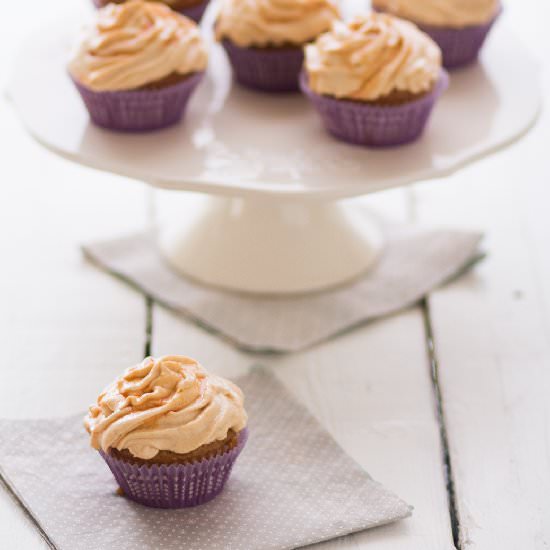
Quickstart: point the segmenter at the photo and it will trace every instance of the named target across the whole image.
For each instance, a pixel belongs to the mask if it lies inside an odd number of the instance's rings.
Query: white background
[[[550,546],[550,414],[548,396],[550,392],[550,135],[548,114],[544,113],[537,126],[522,142],[452,177],[376,196],[370,201],[395,220],[485,230],[488,259],[472,273],[432,295],[427,304],[361,328],[306,352],[284,357],[262,357],[243,354],[191,324],[145,301],[142,296],[84,262],[78,248],[80,242],[127,232],[147,224],[147,190],[140,184],[73,165],[41,149],[24,131],[7,100],[0,99],[0,333],[0,417],[41,417],[70,414],[83,410],[105,383],[149,349],[154,353],[183,353],[197,357],[210,369],[232,377],[259,362],[272,365],[277,375],[317,416],[341,444],[370,473],[416,507],[411,520],[324,545],[328,548],[345,548],[442,550],[454,548],[440,437],[443,425],[450,453],[458,546],[462,549],[542,549]],[[18,43],[40,24],[63,16],[63,10],[78,0],[28,0],[5,4],[0,39],[0,80],[5,83]],[[506,4],[506,19],[544,64],[545,95],[549,89],[550,5],[547,0],[515,0]],[[0,549],[45,548],[36,530],[5,492],[0,489]],[[430,329],[434,335],[438,375],[434,384],[428,345]],[[437,395],[446,417],[438,420]]]

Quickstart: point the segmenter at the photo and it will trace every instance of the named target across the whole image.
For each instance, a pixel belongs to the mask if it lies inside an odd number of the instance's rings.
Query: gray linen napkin
[[[387,244],[384,252],[376,267],[366,276],[348,285],[329,291],[290,297],[260,297],[212,289],[189,280],[174,272],[160,256],[152,236],[144,233],[84,246],[83,250],[87,257],[106,270],[122,278],[163,305],[222,335],[245,350],[290,352],[308,347],[366,321],[398,311],[415,303],[433,289],[462,272],[481,257],[478,248],[482,235],[478,233],[436,230],[419,230],[405,225],[386,229]]]
[[[345,453],[322,427],[286,390],[273,376],[263,369],[256,369],[238,381],[246,395],[249,415],[250,438],[222,494],[208,504],[184,510],[160,510],[141,506],[115,494],[116,484],[105,463],[89,446],[82,424],[82,415],[58,420],[0,420],[0,475],[16,497],[27,509],[49,543],[60,550],[109,550],[116,548],[139,550],[143,548],[201,550],[281,550],[295,548],[384,524],[410,516],[411,507],[371,478]]]

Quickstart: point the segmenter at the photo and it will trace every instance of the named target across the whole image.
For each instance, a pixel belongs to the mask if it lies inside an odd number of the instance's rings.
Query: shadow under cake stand
[[[368,271],[384,248],[383,238],[374,220],[351,204],[343,204],[340,199],[360,196],[448,174],[513,142],[525,133],[535,122],[541,103],[538,64],[505,24],[497,24],[478,64],[451,73],[451,86],[436,106],[425,135],[415,144],[391,149],[371,150],[338,142],[325,133],[314,110],[300,94],[276,96],[249,91],[232,83],[231,71],[222,48],[212,44],[208,74],[192,99],[184,123],[162,131],[139,135],[110,132],[93,125],[64,68],[74,36],[66,30],[76,27],[63,21],[34,34],[19,53],[9,92],[26,128],[42,145],[66,158],[94,168],[126,176],[158,188],[202,194],[203,199],[160,225],[158,243],[161,253],[178,272],[206,284],[233,290],[260,293],[293,293],[319,290],[342,284]]]

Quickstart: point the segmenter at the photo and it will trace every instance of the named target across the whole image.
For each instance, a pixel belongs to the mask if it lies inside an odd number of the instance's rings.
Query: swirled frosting
[[[373,7],[400,17],[422,24],[456,28],[487,23],[494,17],[499,8],[499,0],[373,0]]]
[[[199,363],[187,357],[175,355],[155,359],[149,356],[142,363],[127,369],[122,376],[110,384],[99,396],[96,403],[90,407],[84,422],[86,428],[90,434],[92,447],[106,451],[111,448],[128,449],[133,456],[151,460],[161,449],[184,454],[206,444],[225,439],[229,430],[240,431],[246,426],[247,416],[243,406],[243,395],[238,387],[221,377],[209,374]]]
[[[207,63],[207,53],[197,26],[190,20],[174,12],[161,3],[138,0],[131,0],[122,4],[110,4],[99,10],[96,24],[86,30],[77,50],[69,64],[69,70],[72,76],[85,86],[98,91],[132,90],[161,79],[175,73],[183,75],[204,70]]]
[[[441,53],[438,46],[425,34],[417,29],[413,24],[388,15],[372,13],[364,16],[357,16],[347,24],[339,21],[333,23],[331,31],[321,35],[316,41],[305,48],[305,64],[310,88],[317,93],[336,97],[367,101],[374,101],[395,91],[405,91],[416,94],[428,91],[439,77],[441,68]]]
[[[216,25],[216,35],[219,40],[227,38],[240,47],[252,47],[279,46],[287,44],[301,45],[313,39],[321,33],[329,29],[332,21],[339,18],[339,11],[331,0],[223,0]]]

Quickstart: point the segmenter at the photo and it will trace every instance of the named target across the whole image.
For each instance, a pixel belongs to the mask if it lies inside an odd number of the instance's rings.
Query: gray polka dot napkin
[[[343,332],[359,324],[397,311],[415,303],[432,290],[469,267],[482,257],[477,249],[482,236],[478,233],[436,230],[419,230],[408,227],[392,227],[387,230],[387,243],[385,251],[375,268],[363,278],[348,285],[330,291],[291,297],[262,297],[226,292],[202,286],[175,273],[159,255],[153,237],[145,233],[85,246],[84,253],[99,266],[127,281],[158,302],[223,336],[244,350],[289,352],[305,348]]]
[[[211,502],[194,508],[179,510],[161,510],[144,507],[117,495],[114,479],[99,455],[89,447],[81,416],[57,420],[0,420],[0,474],[21,505],[25,506],[50,545],[60,550],[111,550],[115,548],[169,550],[278,550],[294,548],[330,539],[404,518],[410,515],[411,507],[372,479],[343,451],[313,417],[266,371],[258,369],[237,381],[245,392],[250,420],[250,438],[222,494]]]

